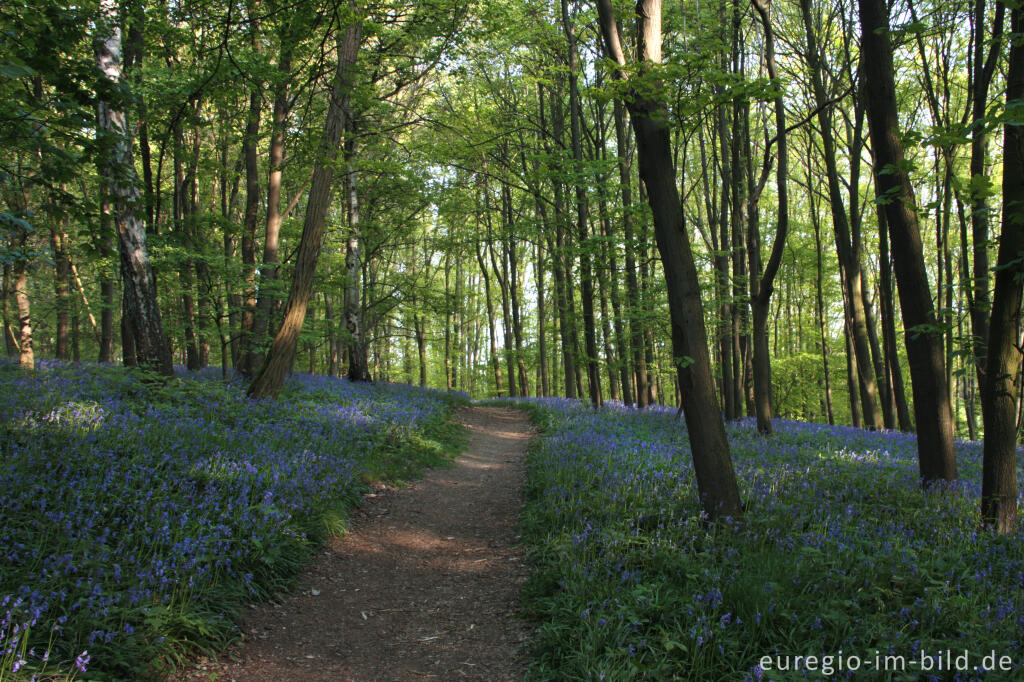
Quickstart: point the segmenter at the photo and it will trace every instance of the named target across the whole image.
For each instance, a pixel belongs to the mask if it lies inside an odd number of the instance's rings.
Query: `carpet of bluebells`
[[[294,375],[278,401],[249,401],[241,381],[222,382],[219,371],[206,376],[179,372],[181,380],[165,385],[115,367],[45,364],[29,374],[10,364],[0,364],[0,633],[0,681],[38,678],[135,679],[157,676],[194,649],[220,646],[236,635],[236,609],[284,587],[329,532],[343,528],[344,514],[370,479],[413,476],[419,466],[443,461],[459,436],[446,424],[451,407],[466,397],[397,385],[359,385],[325,377]]]
[[[745,520],[716,527],[701,521],[685,425],[667,408],[638,412],[611,405],[596,413],[575,401],[544,399],[525,402],[544,431],[530,452],[525,532],[536,572],[527,590],[527,610],[538,623],[534,675],[537,679],[588,680],[935,679],[1024,679],[1024,533],[999,538],[979,528],[980,444],[957,443],[962,485],[943,491],[919,491],[914,436],[777,420],[775,437],[759,437],[751,420],[728,426],[733,459],[746,507]]]

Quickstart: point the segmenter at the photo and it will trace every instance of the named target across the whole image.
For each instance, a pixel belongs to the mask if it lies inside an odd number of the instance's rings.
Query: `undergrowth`
[[[44,363],[34,372],[0,363],[0,491],[0,681],[73,678],[105,680],[159,678],[196,652],[221,648],[235,637],[238,607],[286,588],[328,534],[343,531],[348,510],[359,500],[367,482],[382,479],[397,482],[417,476],[423,467],[443,464],[456,452],[464,436],[448,420],[451,409],[467,397],[390,384],[361,384],[310,375],[294,375],[278,400],[249,401],[240,382],[221,382],[215,373],[196,375],[179,371],[180,379],[165,385],[117,367]]]
[[[633,411],[612,405],[596,412],[575,401],[547,399],[520,402],[544,429],[529,454],[524,536],[531,554],[534,575],[526,589],[526,609],[538,627],[532,678],[546,680],[629,680],[962,679],[1011,680],[1024,676],[1024,532],[1001,538],[982,530],[979,517],[980,445],[957,444],[963,483],[952,489],[922,492],[917,485],[916,441],[912,436],[775,420],[776,436],[760,438],[750,420],[728,426],[733,459],[747,509],[742,521],[708,525],[700,516],[686,430],[671,410]]]

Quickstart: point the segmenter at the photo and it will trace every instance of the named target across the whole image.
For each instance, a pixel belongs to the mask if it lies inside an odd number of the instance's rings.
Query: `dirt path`
[[[456,415],[469,428],[470,444],[453,469],[435,470],[406,488],[378,488],[355,513],[350,534],[331,541],[300,579],[297,591],[278,602],[254,609],[244,626],[245,640],[215,661],[201,661],[185,677],[190,680],[285,681],[504,680],[520,680],[524,669],[523,650],[528,630],[516,617],[516,598],[526,571],[517,541],[525,447],[531,435],[529,423],[520,411],[491,407],[468,407]]]

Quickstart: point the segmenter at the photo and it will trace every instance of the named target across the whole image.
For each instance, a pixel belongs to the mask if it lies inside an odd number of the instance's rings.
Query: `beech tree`
[[[1011,7],[1009,68],[1007,73],[1006,120],[1004,125],[1003,212],[991,313],[982,397],[982,409],[985,433],[982,490],[982,518],[1000,533],[1010,533],[1015,529],[1017,518],[1017,445],[1018,441],[1017,398],[1020,394],[1021,349],[1019,344],[1022,292],[1024,285],[1024,124],[1017,114],[1024,100],[1024,9]]]
[[[653,216],[655,234],[665,276],[672,322],[673,361],[677,365],[682,394],[682,403],[689,435],[702,506],[711,518],[740,515],[742,508],[711,372],[698,278],[687,233],[683,228],[683,220],[671,154],[670,135],[665,104],[658,99],[657,66],[661,61],[661,0],[639,0],[635,14],[638,72],[630,77],[624,69],[628,66],[611,0],[597,0],[601,30],[608,56],[618,66],[614,74],[630,88],[624,97],[635,131],[640,172]]]
[[[905,340],[909,361],[917,427],[920,476],[923,485],[957,479],[957,470],[953,439],[952,416],[944,366],[941,331],[938,326],[926,271],[914,196],[901,141],[895,92],[893,56],[888,13],[884,0],[859,0],[862,33],[861,54],[867,115],[874,151],[877,200],[883,207],[891,238],[894,267],[906,334]]]

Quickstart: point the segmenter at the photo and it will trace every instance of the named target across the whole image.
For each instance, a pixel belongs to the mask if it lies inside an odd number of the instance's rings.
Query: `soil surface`
[[[517,616],[517,595],[527,572],[517,538],[526,445],[533,433],[523,412],[494,406],[461,408],[456,416],[468,429],[469,445],[451,469],[431,470],[423,479],[403,488],[377,486],[354,513],[349,534],[331,540],[300,578],[296,591],[252,610],[243,627],[243,640],[215,660],[202,659],[184,672],[179,679],[249,682],[443,680],[517,680],[523,677],[528,628]]]

